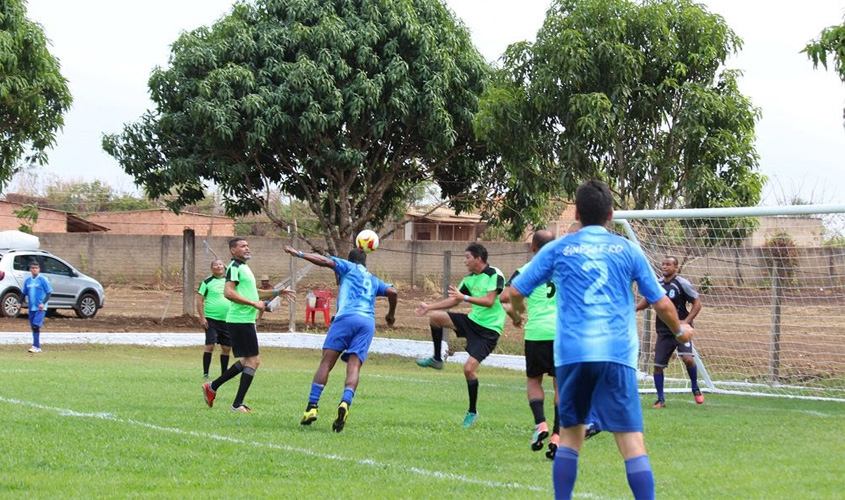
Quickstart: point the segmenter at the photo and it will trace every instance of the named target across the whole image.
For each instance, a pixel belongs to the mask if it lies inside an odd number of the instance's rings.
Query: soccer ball
[[[373,230],[365,229],[358,234],[355,241],[356,247],[362,250],[366,253],[369,253],[377,249],[379,245],[379,237]]]

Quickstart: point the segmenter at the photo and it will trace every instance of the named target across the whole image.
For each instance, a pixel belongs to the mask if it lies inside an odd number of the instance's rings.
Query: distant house
[[[477,241],[479,236],[487,227],[487,222],[482,220],[478,214],[456,214],[454,210],[441,207],[433,209],[408,208],[402,223],[403,227],[399,227],[394,233],[394,239],[406,240],[437,241]]]
[[[39,207],[37,222],[32,226],[33,233],[65,233],[88,232],[104,232],[109,230],[108,228],[80,217],[74,214],[49,208]],[[4,200],[0,200],[0,230],[11,230],[18,229],[22,222],[15,213],[26,205]]]
[[[92,222],[107,227],[111,234],[175,235],[182,235],[185,229],[191,229],[199,236],[234,236],[234,219],[223,216],[214,216],[188,212],[183,212],[177,215],[166,209],[149,209],[145,210],[110,212],[102,212],[89,215],[87,219]]]

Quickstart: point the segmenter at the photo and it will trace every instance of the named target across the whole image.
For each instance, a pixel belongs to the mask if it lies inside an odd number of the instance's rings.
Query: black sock
[[[219,387],[226,382],[241,373],[244,368],[241,362],[242,361],[238,361],[230,367],[218,378],[211,382],[210,386],[212,390],[216,392]]]
[[[558,405],[554,405],[554,422],[553,433],[555,434],[559,434],[560,427],[560,423]]]
[[[477,413],[476,406],[478,394],[478,389],[479,383],[477,379],[473,380],[468,380],[467,385],[469,397],[469,407],[468,412],[473,413]]]
[[[239,388],[235,399],[232,405],[234,409],[244,404],[243,401],[248,390],[254,378],[255,370],[250,367],[244,367],[241,374]]]
[[[437,361],[442,361],[442,350],[443,328],[439,326],[430,326],[432,338],[434,345],[434,359]]]
[[[535,399],[529,401],[529,405],[531,409],[535,421],[535,425],[539,424],[546,421],[544,413],[544,399]]]
[[[221,354],[220,357],[221,370],[221,374],[226,372],[227,368],[228,370],[229,355],[225,355]]]
[[[208,352],[204,352],[203,355],[203,375],[208,376],[212,357],[212,353]]]

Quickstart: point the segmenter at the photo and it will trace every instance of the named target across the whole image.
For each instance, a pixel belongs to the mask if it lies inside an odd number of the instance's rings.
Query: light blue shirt
[[[31,276],[27,277],[24,282],[24,292],[27,298],[28,308],[31,311],[35,311],[39,310],[39,305],[44,302],[44,310],[48,309],[45,301],[47,294],[52,294],[53,291],[49,282],[43,275],[39,275],[34,278]]]
[[[557,289],[557,304],[558,310],[555,343],[555,366],[584,362],[615,362],[637,369],[638,337],[636,324],[635,301],[632,285],[636,281],[640,293],[652,304],[665,294],[641,249],[635,244],[619,236],[611,234],[604,227],[592,225],[583,228],[578,232],[546,244],[531,261],[531,265],[513,281],[512,286],[524,296],[528,296],[534,289],[552,279]]]
[[[334,271],[339,276],[340,284],[337,306],[337,317],[349,314],[356,314],[375,318],[375,297],[384,296],[388,287],[392,287],[370,273],[365,266],[343,259],[332,256],[330,257],[335,263]]]

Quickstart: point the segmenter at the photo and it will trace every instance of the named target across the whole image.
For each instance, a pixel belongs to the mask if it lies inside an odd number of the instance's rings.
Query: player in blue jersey
[[[642,412],[637,383],[638,339],[632,282],[636,282],[640,292],[680,340],[687,341],[693,334],[693,328],[681,324],[673,305],[658,282],[643,253],[634,243],[608,232],[606,226],[613,216],[613,196],[606,184],[593,180],[580,185],[576,194],[576,217],[584,227],[578,232],[545,245],[532,260],[531,266],[513,280],[510,299],[515,312],[524,313],[524,297],[551,279],[555,284],[558,295],[557,335],[555,341],[555,362],[560,401],[561,441],[554,460],[553,477],[556,498],[571,498],[576,478],[579,452],[585,438],[585,424],[591,410],[602,423],[603,430],[612,432],[625,463],[628,482],[636,498],[655,498],[654,476],[644,444]]]
[[[311,253],[305,253],[285,244],[285,252],[308,261],[316,265],[333,269],[339,279],[339,290],[336,315],[329,329],[324,343],[321,362],[313,378],[307,406],[300,423],[307,426],[317,420],[319,398],[339,357],[347,363],[345,387],[332,427],[334,432],[341,432],[345,425],[353,398],[358,385],[361,366],[365,362],[375,331],[375,297],[380,296],[388,297],[389,311],[385,318],[388,326],[394,325],[398,293],[392,284],[387,284],[371,274],[366,267],[366,255],[362,250],[354,249],[349,253],[348,260]]]
[[[47,304],[51,296],[53,291],[49,282],[45,277],[40,275],[40,267],[37,261],[32,261],[29,266],[31,276],[26,278],[23,285],[24,293],[27,299],[28,307],[28,316],[32,333],[33,341],[32,345],[27,351],[31,353],[41,353],[40,333],[47,310]]]

